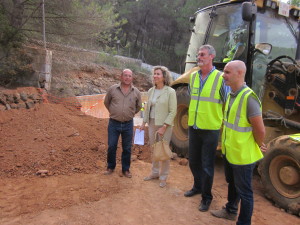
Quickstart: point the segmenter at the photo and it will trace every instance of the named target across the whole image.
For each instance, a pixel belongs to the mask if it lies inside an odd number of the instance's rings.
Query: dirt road
[[[183,196],[184,191],[189,189],[193,181],[188,167],[179,165],[177,161],[172,161],[170,177],[166,188],[159,188],[159,181],[143,181],[143,177],[148,174],[151,164],[137,159],[132,164],[133,177],[130,179],[119,176],[117,171],[109,177],[102,174],[103,170],[90,174],[74,174],[70,176],[61,175],[44,178],[6,178],[1,180],[1,200],[0,224],[7,225],[31,224],[36,225],[102,225],[163,224],[167,225],[180,224],[223,224],[234,225],[234,222],[215,218],[208,212],[203,213],[198,210],[200,195],[189,198]],[[273,206],[263,195],[259,178],[255,175],[254,180],[255,202],[253,224],[264,225],[298,224],[300,219]],[[216,160],[216,172],[213,190],[214,199],[210,209],[219,209],[226,201],[226,185],[223,174],[221,160]]]

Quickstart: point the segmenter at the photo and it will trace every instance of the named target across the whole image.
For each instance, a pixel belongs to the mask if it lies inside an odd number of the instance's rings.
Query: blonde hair
[[[170,86],[171,82],[173,81],[172,77],[168,68],[164,66],[161,66],[157,65],[159,66],[154,66],[152,70],[152,74],[154,74],[154,71],[159,70],[161,70],[164,78],[164,85],[169,86]]]

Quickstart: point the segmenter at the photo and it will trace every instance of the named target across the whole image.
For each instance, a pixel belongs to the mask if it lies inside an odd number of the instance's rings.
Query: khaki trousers
[[[167,180],[167,179],[169,172],[170,164],[170,160],[164,160],[166,161],[152,162],[152,172],[151,176],[155,177],[159,177],[160,180]],[[151,146],[155,143],[155,132],[162,126],[155,126],[154,119],[150,119],[149,122],[149,129],[148,127],[149,133],[149,140],[150,146]],[[166,143],[170,143],[171,138],[172,134],[172,127],[170,126],[168,126],[164,135],[164,140],[168,142]],[[159,136],[160,139],[163,137]],[[152,147],[151,147],[151,151],[152,151]]]

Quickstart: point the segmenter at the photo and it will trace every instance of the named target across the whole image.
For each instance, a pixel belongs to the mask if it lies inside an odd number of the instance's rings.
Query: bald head
[[[246,66],[244,62],[239,60],[236,60],[232,61],[226,64],[227,67],[227,65],[231,67],[232,67],[233,70],[237,71],[239,75],[240,75],[243,80],[244,80],[244,79],[246,72]]]
[[[236,91],[243,86],[246,72],[246,66],[244,62],[239,60],[235,60],[226,64],[225,69],[224,67],[224,72],[223,76],[226,84],[227,85],[231,87],[233,91]]]
[[[133,72],[129,69],[124,69],[121,74],[120,78],[121,82],[121,86],[123,87],[127,87],[131,86],[133,79]]]
[[[131,73],[132,75],[132,71],[129,69],[124,69],[122,72],[122,74],[127,73]]]

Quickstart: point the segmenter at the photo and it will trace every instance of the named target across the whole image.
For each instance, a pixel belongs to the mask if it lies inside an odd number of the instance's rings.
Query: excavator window
[[[255,53],[253,57],[252,87],[252,88],[257,94],[261,98],[263,94],[263,87],[265,72],[266,74],[267,65],[270,61],[276,58],[281,55],[285,55],[294,58],[296,54],[297,45],[297,41],[295,37],[297,28],[298,25],[296,21],[290,20],[283,16],[277,14],[276,11],[270,10],[268,11],[258,11],[256,16],[255,37],[255,44],[262,43],[267,43],[272,45],[272,49],[271,53],[267,56],[259,53]]]

